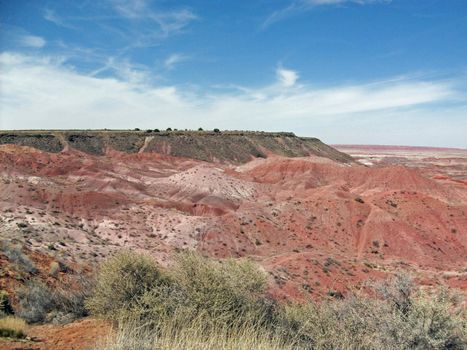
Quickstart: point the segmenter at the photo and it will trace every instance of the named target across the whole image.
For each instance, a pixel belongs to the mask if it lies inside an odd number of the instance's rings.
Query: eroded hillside
[[[320,149],[333,159],[312,155],[292,158],[281,155],[289,142],[276,135],[248,137],[268,158],[254,157],[254,153],[240,153],[251,161],[239,165],[240,159],[212,149],[200,151],[199,141],[187,153],[203,152],[209,160],[217,159],[225,162],[207,162],[197,159],[173,156],[175,148],[164,148],[164,153],[151,151],[150,141],[133,151],[111,148],[107,139],[101,153],[83,152],[54,135],[63,149],[50,152],[18,144],[24,141],[0,146],[0,232],[3,238],[22,246],[25,251],[32,251],[77,265],[91,265],[118,250],[127,247],[148,252],[161,262],[169,263],[172,252],[177,249],[194,249],[216,257],[236,257],[249,256],[258,261],[270,274],[272,293],[282,297],[325,296],[331,291],[348,292],[369,278],[380,278],[399,269],[411,271],[422,284],[446,284],[465,290],[467,286],[466,274],[467,238],[467,188],[465,184],[432,178],[416,169],[399,166],[390,166],[373,168],[347,162],[348,158],[319,143]],[[283,151],[266,152],[263,139],[268,137]],[[207,134],[202,137],[216,139],[202,144],[216,145],[224,136]],[[294,152],[313,153],[302,144]],[[13,275],[8,275],[10,285],[18,282]],[[152,137],[136,132],[137,137]],[[346,162],[334,161],[341,156]]]

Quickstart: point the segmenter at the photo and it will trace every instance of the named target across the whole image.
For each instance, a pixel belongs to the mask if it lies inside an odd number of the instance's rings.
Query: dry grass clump
[[[0,337],[18,338],[22,338],[26,337],[26,333],[28,328],[26,322],[22,319],[17,317],[11,316],[7,316],[0,319]]]
[[[185,253],[178,256],[173,267],[163,270],[147,257],[129,252],[123,252],[104,263],[98,277],[94,294],[86,302],[92,313],[116,321],[117,330],[99,345],[99,349],[296,349],[381,349],[385,350],[406,349],[434,350],[467,348],[466,313],[451,295],[444,290],[428,295],[415,289],[410,279],[401,274],[384,283],[372,286],[377,297],[371,298],[356,294],[345,299],[321,302],[293,303],[282,305],[266,297],[266,275],[254,264],[247,260],[229,260],[219,261],[202,257],[193,253]]]
[[[271,335],[260,328],[259,329],[253,326],[244,326],[232,328],[226,326],[222,327],[210,328],[210,332],[206,332],[206,326],[202,320],[196,320],[181,328],[179,323],[168,321],[158,332],[154,332],[151,328],[143,327],[137,323],[133,322],[129,322],[123,323],[108,336],[98,342],[93,350],[201,350],[216,350],[220,349],[229,350],[291,350],[294,348],[289,344],[285,343],[280,337]]]

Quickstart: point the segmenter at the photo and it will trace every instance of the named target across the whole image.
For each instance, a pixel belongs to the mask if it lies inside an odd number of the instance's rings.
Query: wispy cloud
[[[174,68],[178,64],[189,59],[189,56],[182,54],[175,53],[170,55],[164,60],[164,64],[165,68],[170,70]]]
[[[129,65],[127,75],[123,72],[116,77],[82,75],[66,62],[56,61],[50,58],[3,52],[0,56],[3,90],[0,101],[1,128],[109,128],[162,127],[193,128],[198,127],[244,129],[291,130],[303,135],[326,136],[330,142],[353,142],[348,135],[349,129],[355,127],[357,136],[368,135],[366,139],[382,135],[387,138],[404,123],[405,135],[394,139],[395,143],[411,144],[408,130],[412,130],[414,138],[419,140],[423,131],[432,137],[438,128],[441,133],[436,140],[446,145],[467,147],[461,130],[466,130],[465,113],[467,109],[467,96],[458,89],[455,81],[430,81],[402,77],[377,82],[315,88],[305,83],[297,84],[298,74],[290,69],[278,68],[276,80],[261,88],[243,88],[232,91],[210,92],[171,85],[159,85],[150,84],[135,73],[134,67]],[[435,114],[450,118],[441,129]],[[340,132],[345,138],[338,137]]]
[[[32,35],[26,35],[19,37],[19,41],[20,45],[27,47],[36,48],[41,48],[45,46],[46,44],[46,40],[41,37]]]
[[[88,2],[78,6],[75,4],[76,10],[74,15],[65,15],[61,14],[55,9],[49,7],[44,10],[43,15],[44,19],[58,26],[70,29],[78,29],[84,25],[89,26],[92,21],[92,25],[99,26],[99,30],[105,30],[118,34],[121,39],[126,41],[125,47],[141,47],[152,46],[171,36],[183,33],[187,26],[199,17],[194,12],[185,7],[179,8],[162,9],[157,7],[151,2],[144,0],[106,0],[104,7],[101,3]]]
[[[191,22],[194,20],[198,19],[198,16],[190,10],[186,8],[170,10],[170,11],[155,10],[150,7],[148,0],[109,0],[116,12],[121,16],[130,20],[136,21],[141,20],[148,20],[158,24],[164,35],[168,36],[179,32]]]
[[[2,23],[0,25],[0,47],[4,47],[13,46],[20,48],[25,48],[40,49],[44,47],[47,43],[46,39],[40,36],[35,35],[24,29],[20,27],[16,26],[9,25]]]
[[[64,19],[58,15],[56,13],[53,9],[47,8],[45,8],[43,14],[43,18],[48,21],[53,23],[58,26],[70,29],[76,29],[76,27],[71,25],[71,24]]]
[[[366,5],[380,3],[389,3],[393,0],[294,0],[286,7],[276,11],[269,15],[266,19],[262,24],[262,28],[265,29],[271,25],[275,23],[285,19],[293,16],[302,12],[308,11],[312,8],[320,6],[341,5],[349,4]]]
[[[135,64],[131,62],[127,59],[123,59],[116,57],[108,57],[102,66],[88,74],[90,76],[99,78],[106,77],[114,77],[125,82],[133,84],[146,84],[152,79],[153,73],[144,65],[139,64]]]

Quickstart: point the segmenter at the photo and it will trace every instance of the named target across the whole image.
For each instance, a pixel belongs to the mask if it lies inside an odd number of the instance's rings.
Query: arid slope
[[[331,291],[347,292],[369,278],[378,278],[400,269],[410,270],[424,284],[447,284],[464,290],[467,286],[466,276],[467,236],[467,184],[428,177],[418,170],[402,166],[371,167],[314,156],[292,158],[270,153],[267,158],[256,158],[242,165],[203,161],[153,152],[123,152],[107,147],[104,155],[89,154],[68,146],[59,152],[47,152],[25,146],[8,144],[0,146],[0,238],[23,244],[25,250],[47,255],[75,264],[92,265],[118,249],[129,247],[150,253],[163,263],[169,263],[173,249],[195,249],[216,257],[236,257],[249,256],[258,261],[271,275],[271,289],[274,294],[285,297],[325,296]]]

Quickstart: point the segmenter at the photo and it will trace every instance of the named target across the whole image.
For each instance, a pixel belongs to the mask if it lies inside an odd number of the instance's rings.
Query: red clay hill
[[[367,166],[313,138],[301,138],[289,133],[216,132],[157,132],[149,131],[26,131],[0,132],[0,238],[22,247],[23,251],[52,257],[72,265],[92,265],[116,251],[126,247],[148,252],[162,263],[169,265],[172,251],[179,249],[193,249],[215,257],[252,257],[271,275],[271,291],[278,297],[321,297],[358,288],[369,278],[380,278],[401,269],[412,272],[420,283],[427,285],[447,284],[463,291],[467,288],[467,184],[457,172],[454,178],[449,173],[429,172],[406,165],[382,164]],[[1,252],[2,261],[8,260]]]

